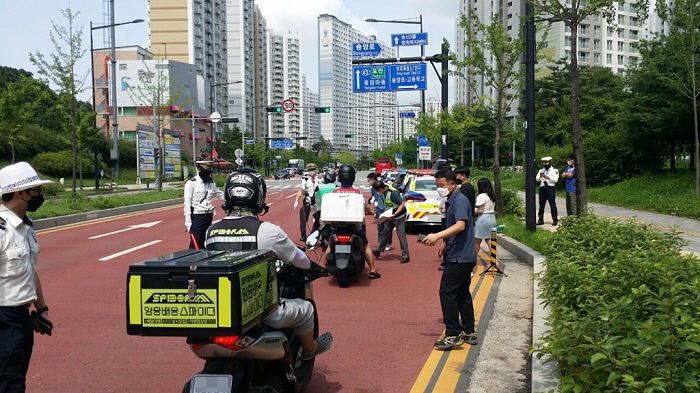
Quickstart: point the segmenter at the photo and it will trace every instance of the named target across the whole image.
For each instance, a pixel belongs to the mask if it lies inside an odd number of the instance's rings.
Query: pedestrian
[[[379,245],[373,252],[375,259],[379,257],[381,253],[386,247],[395,227],[400,245],[402,256],[401,263],[406,263],[410,262],[410,255],[406,235],[406,211],[405,202],[402,198],[399,191],[393,186],[380,181],[376,183],[373,187],[380,195],[383,201],[385,211],[392,210],[393,212],[390,218],[384,222],[384,226],[380,235],[380,241]]]
[[[552,219],[552,225],[555,226],[558,224],[558,217],[555,196],[555,186],[559,178],[559,174],[557,169],[552,167],[551,164],[552,157],[544,157],[540,160],[543,162],[543,167],[536,176],[536,181],[540,182],[539,195],[539,215],[537,225],[544,225],[544,211],[546,203],[549,202]]]
[[[0,188],[2,196],[2,205],[0,209],[0,392],[24,392],[26,388],[26,377],[34,344],[33,330],[42,334],[50,334],[50,328],[38,324],[29,311],[30,306],[34,306],[36,313],[48,323],[48,310],[42,289],[37,267],[39,250],[38,240],[27,212],[35,212],[44,202],[42,185],[52,181],[41,180],[34,169],[26,162],[20,162],[0,169]]]
[[[300,223],[301,241],[305,243],[307,235],[307,225],[309,216],[316,211],[312,212],[312,208],[315,204],[315,198],[314,196],[317,185],[316,172],[317,167],[315,163],[309,163],[305,166],[309,174],[302,178],[301,184],[294,202],[294,210],[299,206],[299,200],[302,200],[302,205],[299,216],[300,218]]]
[[[567,216],[573,216],[577,215],[576,192],[576,179],[575,160],[575,156],[572,152],[568,157],[567,163],[568,165],[564,172],[563,171],[562,176],[565,180],[566,202],[566,206]]]
[[[376,172],[370,172],[367,176],[367,181],[370,186],[371,196],[369,203],[370,205],[374,206],[375,218],[376,220],[385,210],[383,198],[379,192],[374,189],[374,185],[379,181]],[[378,237],[378,242],[381,242],[381,236],[385,223],[386,222],[382,222],[377,225]],[[391,233],[388,242],[384,251],[390,251],[392,243],[393,237],[393,233]]]
[[[497,226],[495,215],[495,198],[493,189],[489,178],[482,178],[477,183],[478,193],[475,204],[474,215],[479,215],[476,220],[475,229],[475,251],[478,254],[482,240],[486,240],[487,247],[490,249],[491,243],[491,229]]]
[[[455,172],[458,183],[461,183],[460,187],[460,191],[466,196],[472,208],[475,206],[476,199],[476,195],[474,187],[470,184],[470,169],[465,166],[460,166],[455,169]]]
[[[184,211],[186,231],[190,233],[190,240],[189,249],[203,249],[205,244],[207,229],[211,226],[215,209],[212,203],[213,197],[222,198],[224,193],[218,189],[212,177],[211,165],[212,161],[196,161],[197,168],[199,174],[191,178],[186,182],[184,190]]]
[[[466,342],[474,346],[477,342],[477,335],[475,331],[474,311],[471,295],[469,291],[471,280],[470,274],[476,265],[477,257],[474,245],[474,225],[470,222],[474,219],[467,198],[458,190],[455,173],[449,169],[440,169],[434,176],[439,195],[447,198],[446,205],[446,223],[447,229],[426,236],[422,243],[432,247],[442,239],[447,239],[438,251],[438,258],[442,258],[443,253],[447,255],[440,284],[440,300],[445,328],[445,336],[434,343],[434,348],[442,350],[449,350]]]

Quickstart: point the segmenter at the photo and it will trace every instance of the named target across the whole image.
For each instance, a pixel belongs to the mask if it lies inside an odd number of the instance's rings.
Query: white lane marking
[[[163,240],[156,240],[131,248],[99,259],[99,261],[107,261],[132,252],[161,242]]]
[[[274,202],[271,202],[266,204],[269,206],[270,206],[274,204]]]
[[[285,197],[285,199],[289,199],[289,198],[297,196],[297,194],[295,193],[290,194],[289,196]]]
[[[161,220],[157,221],[140,224],[135,225],[131,225],[127,228],[107,233],[90,237],[87,239],[91,239],[91,240],[100,238],[115,234],[116,234],[140,228],[149,228],[163,221]]]
[[[288,189],[293,187],[293,185],[286,185],[281,188],[283,189]]]

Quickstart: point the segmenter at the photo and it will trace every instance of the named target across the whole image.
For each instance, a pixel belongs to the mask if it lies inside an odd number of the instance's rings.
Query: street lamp
[[[373,18],[369,18],[365,20],[365,22],[376,23],[385,23],[408,24],[416,24],[420,25],[420,32],[423,33],[423,29],[422,14],[418,17],[420,21],[402,20],[380,20]],[[425,91],[421,89],[420,93],[421,101],[421,112],[425,114]],[[425,46],[421,45],[421,57],[425,57]]]
[[[216,106],[214,103],[215,94],[214,96],[214,88],[216,87],[228,85],[244,83],[242,80],[230,82],[220,83],[211,83],[211,79],[210,81],[210,116],[214,111]],[[215,124],[213,121],[210,128],[211,132],[210,149],[210,158],[213,159],[213,152],[214,130]]]
[[[116,67],[115,50],[114,29],[112,29],[111,50],[112,70],[111,68],[112,78],[113,106],[113,148],[115,153],[116,159],[114,166],[115,170],[115,179],[118,179],[118,128],[117,119],[116,90]],[[94,62],[93,31],[107,28],[111,28],[122,25],[140,23],[145,21],[142,19],[135,19],[131,21],[97,26],[93,26],[93,22],[90,20],[90,42],[91,64],[92,88],[92,99],[93,109],[96,113],[96,104]],[[97,145],[95,144],[94,149],[95,171],[95,188],[99,190],[98,160],[97,151]],[[93,123],[94,128],[97,128],[96,114]]]

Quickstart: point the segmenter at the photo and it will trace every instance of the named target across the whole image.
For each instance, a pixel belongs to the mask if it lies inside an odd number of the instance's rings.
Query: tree
[[[315,153],[315,154],[320,156],[322,153],[326,153],[331,152],[333,148],[332,143],[328,140],[321,136],[320,141],[313,144],[310,150]]]
[[[699,132],[697,103],[700,90],[698,83],[698,74],[700,70],[700,5],[697,0],[679,0],[674,2],[673,9],[669,10],[665,2],[659,8],[659,13],[663,20],[670,23],[670,31],[666,39],[665,46],[672,60],[672,66],[663,70],[659,70],[659,74],[668,84],[681,93],[692,102],[694,129],[695,193],[695,197],[700,197],[700,139]]]
[[[83,188],[83,157],[82,159],[83,152],[90,150],[95,149],[101,138],[102,134],[99,128],[94,127],[94,119],[96,115],[91,108],[82,107],[78,114],[77,141],[79,149],[79,161],[80,165],[79,169],[80,189],[81,191]]]
[[[70,112],[70,127],[73,156],[72,171],[72,192],[76,193],[77,133],[77,107],[76,96],[83,91],[87,73],[81,76],[75,73],[76,63],[83,57],[86,52],[82,47],[82,27],[78,28],[75,25],[79,12],[74,12],[70,7],[60,11],[62,15],[66,20],[67,26],[59,25],[52,21],[52,30],[49,34],[54,47],[55,53],[50,54],[50,60],[38,51],[30,55],[30,60],[38,69],[39,74],[47,78],[55,84],[67,99]]]
[[[486,23],[480,20],[476,13],[470,12],[469,15],[461,15],[460,25],[465,29],[466,35],[464,45],[470,49],[470,55],[462,61],[452,57],[460,75],[470,74],[483,76],[485,85],[490,86],[495,93],[495,99],[487,103],[493,107],[492,118],[495,125],[494,154],[494,161],[493,165],[496,212],[498,216],[504,216],[500,175],[500,146],[504,120],[510,107],[517,96],[514,92],[519,90],[520,80],[517,65],[521,58],[523,43],[522,29],[520,28],[516,39],[511,38],[499,14],[492,15],[491,20]],[[474,119],[469,119],[469,111],[465,107],[460,115],[464,118],[463,127],[470,128],[477,124]]]
[[[345,164],[354,165],[357,161],[355,157],[352,153],[345,151],[340,153],[337,156],[337,160],[342,163]]]

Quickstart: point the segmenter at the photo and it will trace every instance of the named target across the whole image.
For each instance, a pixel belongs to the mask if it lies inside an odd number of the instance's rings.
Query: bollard
[[[150,186],[150,179],[147,179],[146,182],[146,187],[149,188]]]
[[[497,265],[498,256],[497,253],[497,232],[498,232],[497,228],[491,228],[491,233],[490,262],[490,266],[481,273],[481,275],[490,272],[494,278],[496,274],[500,274],[507,277],[507,276]]]

